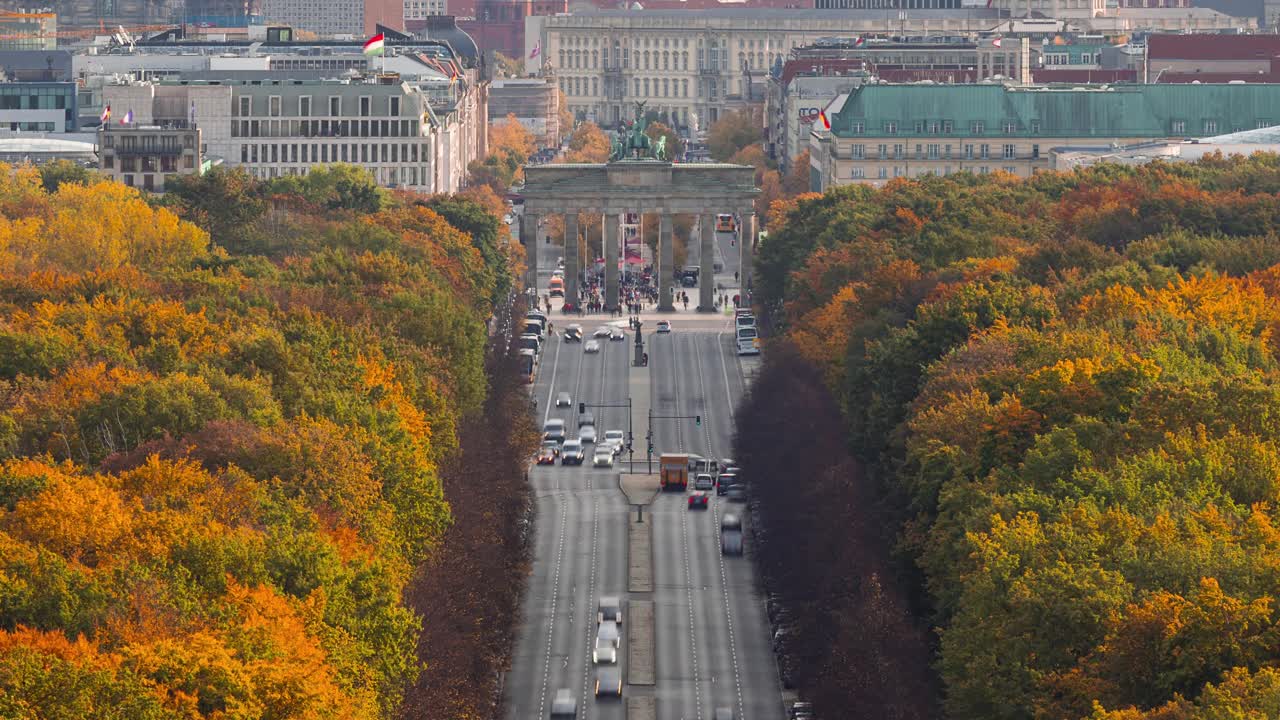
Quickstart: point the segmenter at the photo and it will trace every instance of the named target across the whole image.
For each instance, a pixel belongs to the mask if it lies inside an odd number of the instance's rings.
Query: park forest
[[[737,455],[760,494],[766,546],[759,559],[767,585],[795,605],[805,671],[800,682],[820,717],[849,717],[847,708],[863,708],[860,717],[974,720],[1248,720],[1280,717],[1280,156],[1261,155],[1133,167],[1109,165],[1021,180],[1003,173],[895,180],[880,188],[854,185],[774,203],[768,239],[759,250],[755,294],[771,330],[766,367],[740,417]]]
[[[496,702],[495,678],[506,655],[504,617],[514,617],[523,560],[511,535],[528,503],[520,471],[535,441],[516,381],[489,383],[487,324],[495,308],[511,305],[512,279],[521,269],[503,239],[502,202],[486,188],[456,196],[425,197],[382,191],[362,169],[336,165],[301,176],[261,182],[236,169],[176,179],[163,197],[148,196],[63,163],[42,168],[0,166],[0,717],[22,719],[298,718],[489,717]],[[495,413],[499,427],[477,420]],[[475,467],[478,449],[490,462]]]

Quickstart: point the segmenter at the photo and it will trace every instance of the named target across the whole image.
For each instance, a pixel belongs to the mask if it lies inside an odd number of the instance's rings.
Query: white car
[[[656,329],[657,333],[670,333],[672,328],[670,322],[666,320],[660,320],[657,324]]]
[[[579,441],[584,444],[595,444],[597,440],[597,435],[595,427],[592,425],[581,426],[579,430]]]
[[[593,333],[593,338],[608,338],[612,333],[611,329],[606,326],[601,326],[596,329]]]
[[[593,467],[602,468],[609,468],[613,467],[614,461],[614,451],[612,443],[604,443],[597,446],[593,455]]]
[[[618,649],[610,642],[597,639],[596,644],[592,652],[593,663],[598,664],[617,664],[617,659]]]
[[[620,636],[618,623],[607,620],[599,623],[597,634],[597,645],[606,642],[610,643],[617,649],[620,645]]]
[[[626,332],[619,328],[612,328],[610,336],[610,341],[624,341],[626,338]]]
[[[562,407],[571,407],[571,398],[569,392],[559,392],[556,398],[555,405],[557,408]]]
[[[592,340],[584,343],[584,352],[588,354],[598,354],[600,351],[600,345],[596,340]]]
[[[615,455],[620,454],[625,450],[625,443],[623,431],[619,430],[606,430],[604,437],[605,443],[613,445]]]

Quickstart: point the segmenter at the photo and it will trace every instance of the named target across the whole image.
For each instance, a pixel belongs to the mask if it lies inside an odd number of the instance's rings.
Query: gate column
[[[658,311],[674,311],[673,294],[674,257],[672,215],[664,210],[660,215],[658,239],[660,261],[657,270],[658,274],[659,296]]]
[[[615,311],[619,305],[619,273],[618,269],[619,253],[619,233],[620,215],[616,212],[608,212],[603,217],[604,229],[605,286],[603,300],[607,311]]]
[[[714,267],[715,245],[715,221],[714,214],[704,211],[698,218],[700,237],[699,302],[698,308],[700,312],[715,312],[714,299],[715,273]]]
[[[526,255],[526,287],[534,290],[536,300],[538,288],[538,225],[539,215],[526,212],[521,214],[520,225],[520,240],[524,247]]]
[[[580,304],[579,283],[580,266],[578,248],[578,214],[576,209],[564,213],[565,273],[565,303],[572,303],[575,308]]]

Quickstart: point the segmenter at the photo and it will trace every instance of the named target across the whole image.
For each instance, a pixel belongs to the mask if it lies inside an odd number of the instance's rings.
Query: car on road
[[[600,351],[600,345],[598,341],[592,340],[584,343],[584,352],[588,354],[598,354]]]
[[[715,481],[712,475],[704,473],[696,475],[694,485],[695,490],[704,491],[709,491],[715,488]]]
[[[565,423],[563,419],[548,419],[544,425],[543,436],[544,441],[554,441],[559,444],[563,444],[566,438]]]
[[[626,332],[619,328],[612,328],[609,337],[611,341],[624,341],[626,338]]]
[[[552,442],[546,442],[540,447],[536,462],[537,465],[554,465],[559,453],[557,443]]]
[[[661,334],[670,333],[672,329],[671,323],[666,320],[659,320],[656,326],[656,332]]]
[[[593,334],[593,338],[606,338],[610,337],[611,333],[611,329],[607,326],[601,326],[596,328]]]
[[[537,334],[522,334],[519,339],[518,346],[520,349],[531,350],[536,353],[541,352],[542,348],[541,339]]]
[[[813,707],[811,702],[794,702],[788,709],[788,717],[792,720],[797,720],[798,718],[813,717]]]
[[[613,443],[615,450],[615,455],[620,454],[625,448],[624,432],[620,430],[606,430],[604,437],[606,443]]]
[[[730,458],[722,458],[719,462],[718,471],[721,473],[732,472],[736,472],[736,468],[735,461]]]
[[[609,641],[598,638],[592,652],[592,659],[594,664],[617,664],[617,659],[618,649]]]
[[[579,441],[585,445],[588,444],[596,445],[597,436],[595,428],[593,425],[585,425],[580,427],[579,432]]]
[[[726,513],[721,520],[721,547],[723,555],[743,555],[743,550],[742,522],[737,515]]]
[[[583,338],[583,332],[581,326],[576,324],[571,324],[564,330],[563,337],[566,342],[582,342]]]
[[[620,635],[618,623],[608,620],[599,623],[597,634],[597,645],[601,641],[608,641],[616,648],[620,646]]]
[[[593,467],[602,468],[609,468],[613,467],[614,461],[614,453],[612,443],[604,443],[597,446],[593,455]]]
[[[576,718],[576,700],[571,689],[558,689],[551,705],[551,718]]]
[[[709,498],[706,492],[700,491],[695,491],[688,496],[688,509],[692,510],[699,509],[706,510],[709,506]]]
[[[596,678],[595,693],[597,697],[621,697],[622,693],[622,685],[621,674],[616,668],[610,667],[605,667],[597,671]]]
[[[732,487],[738,484],[738,476],[734,473],[722,473],[717,480],[716,485],[716,491],[718,496],[725,496]]]
[[[584,412],[579,416],[577,424],[579,428],[586,426],[594,426],[595,424],[593,415],[589,412]]]
[[[563,443],[561,454],[561,466],[574,465],[581,465],[585,457],[582,444],[579,440],[569,440]]]
[[[562,407],[570,407],[572,404],[570,393],[566,392],[558,393],[555,401],[555,405],[557,408]]]
[[[754,315],[750,314],[738,314],[735,320],[737,327],[753,327],[757,324]]]
[[[597,623],[610,622],[614,622],[621,626],[622,622],[622,616],[621,601],[618,596],[600,596],[598,604]]]

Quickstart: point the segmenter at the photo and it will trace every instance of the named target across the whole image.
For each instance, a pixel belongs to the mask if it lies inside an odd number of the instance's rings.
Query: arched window
[[[598,51],[593,49],[591,52],[592,63],[591,65],[592,69],[597,69],[599,66],[599,55]]]
[[[668,79],[664,78],[662,82],[663,91],[662,92],[663,96],[665,97],[669,96],[669,83]]]
[[[640,79],[636,78],[634,81],[634,96],[639,97],[641,94],[640,90],[641,86],[640,83]]]
[[[650,95],[650,80],[646,77],[643,82],[644,86],[644,96],[647,97]]]

